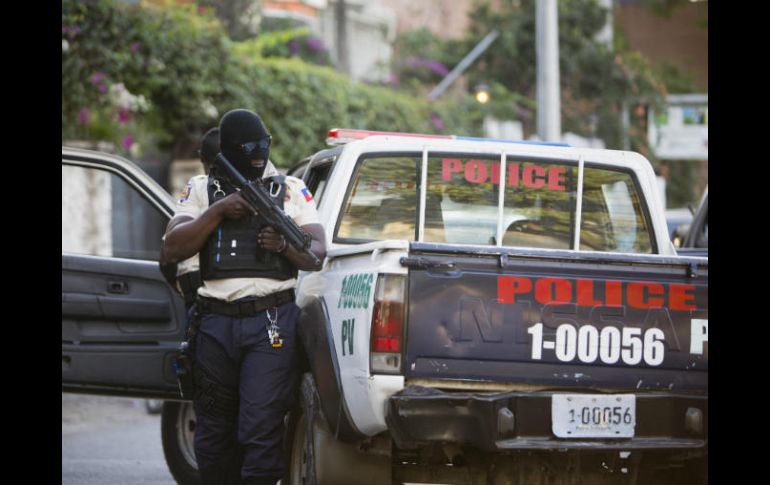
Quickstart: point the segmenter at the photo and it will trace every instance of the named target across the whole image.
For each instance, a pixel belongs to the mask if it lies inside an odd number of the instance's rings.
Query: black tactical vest
[[[236,219],[225,219],[212,233],[200,253],[200,264],[202,279],[207,280],[234,278],[268,278],[285,280],[297,277],[297,270],[283,255],[263,250],[257,243],[257,235],[266,224],[260,216],[249,215]],[[210,206],[235,190],[210,175],[207,186],[208,198]],[[276,203],[283,209],[286,187],[283,176],[274,176],[263,180]]]

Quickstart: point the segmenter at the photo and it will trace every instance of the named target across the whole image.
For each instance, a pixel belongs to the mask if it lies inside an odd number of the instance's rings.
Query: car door
[[[299,162],[294,166],[288,170],[288,175],[294,176],[303,180],[315,199],[317,205],[320,205],[326,188],[326,183],[329,177],[331,170],[343,147],[336,147],[331,149],[321,151],[312,156]]]
[[[62,147],[62,387],[63,391],[172,399],[179,397],[172,361],[174,352],[184,335],[186,318],[183,300],[164,280],[157,264],[162,235],[173,212],[173,201],[170,195],[134,164],[120,157],[101,153]]]

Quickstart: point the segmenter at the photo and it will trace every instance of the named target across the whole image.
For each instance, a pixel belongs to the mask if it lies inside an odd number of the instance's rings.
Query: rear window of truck
[[[420,227],[420,187],[422,179],[422,155],[402,156],[367,156],[359,160],[335,233],[336,242],[362,242],[390,239],[458,244],[565,249],[574,249],[577,212],[578,166],[571,163],[507,159],[503,170],[499,155],[484,156],[431,153],[427,161],[424,224]],[[584,169],[579,245],[580,250],[638,253],[651,253],[653,248],[650,231],[638,190],[630,173],[587,165]],[[500,215],[501,178],[503,182],[502,219]]]

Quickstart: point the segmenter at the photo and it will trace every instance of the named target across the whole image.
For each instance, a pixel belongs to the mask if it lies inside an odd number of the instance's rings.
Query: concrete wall
[[[633,49],[641,52],[656,66],[664,62],[670,63],[691,74],[698,87],[704,92],[708,92],[708,31],[706,27],[708,19],[708,2],[690,3],[674,10],[671,18],[662,18],[653,14],[644,6],[636,2],[621,2],[615,6],[614,19],[617,27],[621,29]]]
[[[443,39],[457,38],[462,37],[469,25],[468,15],[475,0],[379,0],[379,4],[392,8],[397,14],[397,34],[425,27]]]
[[[113,244],[111,226],[112,205],[111,190],[111,175],[107,172],[85,169],[80,167],[62,166],[62,252],[68,252],[104,256],[112,256],[112,250]]]

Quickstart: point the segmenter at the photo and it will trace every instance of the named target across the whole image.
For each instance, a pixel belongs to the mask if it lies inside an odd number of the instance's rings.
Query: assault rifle
[[[216,170],[226,178],[230,185],[239,190],[241,195],[249,204],[271,226],[284,236],[285,240],[297,250],[306,254],[311,258],[315,266],[320,266],[321,262],[310,249],[311,241],[311,236],[298,226],[295,221],[285,214],[283,210],[275,203],[261,183],[247,180],[220,152],[216,157],[213,165]]]

